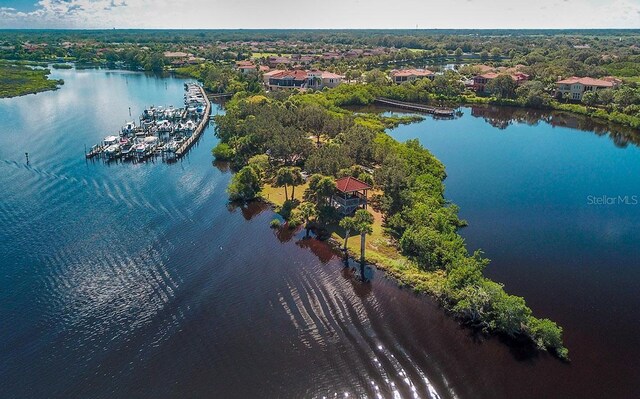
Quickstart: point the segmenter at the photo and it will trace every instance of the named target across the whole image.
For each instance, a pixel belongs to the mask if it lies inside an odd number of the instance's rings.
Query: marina
[[[203,87],[195,83],[185,83],[184,107],[180,108],[156,106],[151,106],[143,111],[137,124],[133,121],[126,122],[117,134],[107,136],[99,143],[92,146],[85,154],[86,159],[102,158],[106,161],[118,160],[138,162],[153,157],[160,156],[167,162],[174,161],[186,154],[193,144],[197,141],[207,125],[211,111],[211,104],[205,93]]]

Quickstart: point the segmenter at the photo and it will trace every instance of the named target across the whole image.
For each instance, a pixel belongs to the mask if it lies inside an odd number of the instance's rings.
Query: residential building
[[[596,91],[608,88],[613,88],[621,82],[614,78],[609,77],[607,78],[597,79],[589,77],[577,77],[573,76],[556,82],[556,98],[564,98],[568,95],[570,100],[581,101],[584,93],[588,91]]]
[[[280,70],[273,71],[265,72],[263,75],[264,84],[271,90],[286,89],[292,88],[320,90],[326,87],[331,88],[335,87],[342,83],[344,76],[326,71],[313,70],[309,71],[299,70],[290,70],[286,71]]]
[[[257,71],[257,66],[251,61],[237,61],[236,64],[236,68],[244,74],[252,73]]]
[[[269,86],[269,80],[272,76],[285,71],[281,70],[275,69],[273,70],[267,71],[263,73],[262,78],[263,76],[263,82],[265,86]]]
[[[390,73],[390,77],[393,82],[398,84],[409,81],[415,81],[416,79],[427,78],[433,80],[435,77],[435,73],[429,70],[425,69],[402,69],[400,70],[392,70]]]
[[[278,56],[272,56],[268,57],[267,62],[270,67],[276,67],[279,65],[289,65],[293,63],[292,59],[288,57]]]
[[[473,89],[478,92],[485,92],[487,83],[492,80],[501,75],[510,76],[518,86],[525,82],[529,80],[529,75],[521,72],[505,73],[488,72],[488,73],[481,74],[473,77]]]
[[[307,87],[317,90],[320,90],[326,87],[331,88],[338,86],[344,78],[344,76],[329,72],[316,70],[312,70],[307,72]]]
[[[271,74],[268,78],[268,86],[270,90],[286,89],[297,88],[306,88],[307,80],[307,72],[302,70],[289,70],[287,71],[280,71],[279,73]]]

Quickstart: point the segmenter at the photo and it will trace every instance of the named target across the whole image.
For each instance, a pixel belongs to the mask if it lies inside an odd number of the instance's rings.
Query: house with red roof
[[[268,78],[268,86],[270,90],[286,89],[299,88],[306,88],[307,80],[307,72],[302,70],[287,70],[272,74]]]
[[[326,71],[312,70],[308,71],[302,70],[276,70],[263,73],[264,84],[271,90],[288,89],[294,88],[301,89],[309,89],[320,90],[326,87],[331,88],[335,87],[342,83],[344,76]]]
[[[245,61],[237,61],[236,64],[236,68],[244,74],[252,73],[257,71],[257,66],[251,61],[243,60]]]
[[[601,79],[597,79],[589,77],[577,77],[573,76],[556,82],[556,98],[566,98],[567,95],[569,99],[576,101],[581,101],[584,93],[588,91],[596,91],[616,87],[620,82],[620,80],[610,77],[606,77]]]
[[[320,90],[326,87],[331,88],[338,86],[344,78],[344,76],[330,72],[326,71],[315,70],[307,71],[307,87],[316,90]]]
[[[348,176],[336,180],[336,193],[332,196],[331,203],[342,215],[349,215],[361,208],[366,209],[367,205],[367,193],[372,187],[366,183],[354,177]]]
[[[429,70],[425,69],[397,69],[391,71],[389,76],[394,83],[400,84],[404,82],[410,81],[414,81],[418,79],[424,78],[428,78],[432,80],[435,78],[435,73]]]
[[[520,85],[529,80],[529,75],[521,72],[505,73],[488,72],[488,73],[479,74],[473,77],[473,89],[478,92],[485,92],[487,83],[492,80],[501,75],[508,75],[514,80],[517,85]]]

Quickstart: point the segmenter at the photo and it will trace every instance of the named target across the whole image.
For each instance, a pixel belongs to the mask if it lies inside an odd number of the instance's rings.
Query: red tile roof
[[[587,77],[574,77],[576,76],[555,82],[558,84],[574,84],[578,83],[582,84],[586,86],[609,87],[613,87],[615,82]]]
[[[431,71],[426,69],[404,69],[400,70],[395,70],[391,71],[391,76],[422,76],[422,77],[434,75],[434,72]]]
[[[307,79],[307,73],[306,71],[298,70],[289,70],[287,71],[282,71],[282,72],[271,75],[270,76],[271,78],[276,79],[280,79],[291,78],[295,80],[303,80]]]
[[[344,177],[336,180],[336,188],[340,191],[345,193],[349,193],[351,192],[371,189],[371,186],[367,184],[356,178],[348,176],[349,177]]]

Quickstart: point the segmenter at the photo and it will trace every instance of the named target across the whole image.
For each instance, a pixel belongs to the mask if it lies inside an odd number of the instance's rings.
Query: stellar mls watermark
[[[615,196],[605,195],[588,195],[587,198],[587,204],[590,205],[602,206],[621,205],[640,205],[640,195],[619,195]]]

